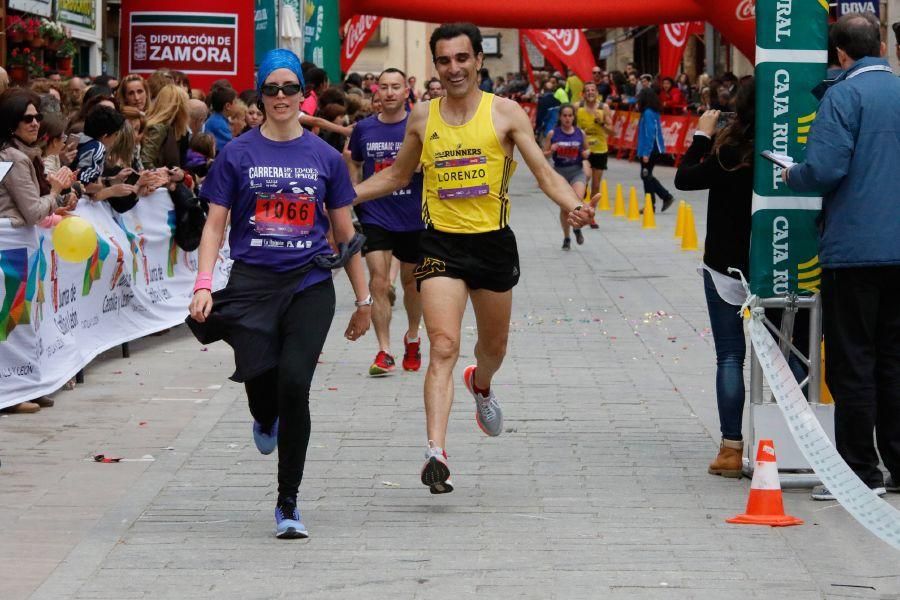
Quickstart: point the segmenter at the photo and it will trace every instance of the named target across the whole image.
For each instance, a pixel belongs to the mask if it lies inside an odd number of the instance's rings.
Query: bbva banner
[[[88,220],[96,230],[98,242],[94,255],[80,264],[61,261],[52,247],[51,230],[34,227],[13,228],[7,219],[0,219],[0,409],[56,391],[101,352],[134,339],[177,325],[185,319],[196,272],[196,253],[184,253],[174,242],[175,211],[167,191],[160,190],[141,200],[129,213],[115,214],[106,203],[82,199],[73,213]],[[216,288],[227,282],[227,261],[220,261],[216,276]]]

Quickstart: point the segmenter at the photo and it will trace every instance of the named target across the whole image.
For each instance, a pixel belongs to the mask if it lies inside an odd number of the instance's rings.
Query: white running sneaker
[[[453,491],[453,485],[450,479],[450,473],[447,461],[447,454],[442,448],[435,445],[433,441],[429,440],[425,455],[426,459],[421,471],[421,480],[423,484],[429,486],[431,494],[439,494],[448,493]]]
[[[499,436],[502,432],[503,428],[503,416],[501,407],[491,389],[488,398],[474,391],[474,379],[475,365],[470,365],[464,369],[463,377],[465,385],[467,389],[472,395],[476,403],[476,421],[480,429],[487,435],[493,437]]]

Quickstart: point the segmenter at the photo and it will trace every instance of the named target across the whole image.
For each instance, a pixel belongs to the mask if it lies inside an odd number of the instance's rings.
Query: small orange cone
[[[637,200],[637,193],[635,187],[631,185],[629,199],[627,220],[632,221],[636,221],[640,220],[640,215],[639,208]]]
[[[793,526],[803,524],[802,520],[792,516],[785,515],[773,440],[759,440],[757,455],[746,512],[747,513],[725,520],[729,523],[744,524],[769,525],[775,527]]]
[[[616,192],[614,209],[613,216],[616,217],[625,217],[625,207],[623,194],[622,190],[622,186],[620,183],[616,185]]]
[[[684,251],[698,250],[697,236],[691,204],[686,204],[681,249]]]
[[[685,200],[680,200],[679,203],[674,236],[675,239],[681,239],[683,235],[685,217],[686,209],[686,204]]]
[[[645,196],[645,201],[643,215],[642,228],[647,229],[654,229],[656,228],[654,207],[652,201],[651,196],[648,192]]]
[[[608,185],[606,179],[602,179],[601,182],[601,197],[599,209],[602,211],[609,211],[611,208],[609,200]]]

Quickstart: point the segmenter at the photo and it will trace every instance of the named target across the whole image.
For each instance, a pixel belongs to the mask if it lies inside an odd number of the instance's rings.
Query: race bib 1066
[[[255,226],[258,233],[264,235],[297,237],[308,235],[314,226],[316,217],[316,202],[314,197],[306,194],[278,193],[271,194],[261,193],[256,196]]]

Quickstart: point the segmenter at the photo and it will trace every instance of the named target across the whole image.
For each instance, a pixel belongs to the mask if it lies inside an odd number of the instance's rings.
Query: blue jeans
[[[719,295],[709,273],[704,270],[703,275],[705,292],[716,354],[716,392],[721,434],[724,439],[742,441],[742,417],[745,398],[745,389],[743,369],[746,352],[746,345],[742,319],[739,313],[739,307],[725,302]]]

